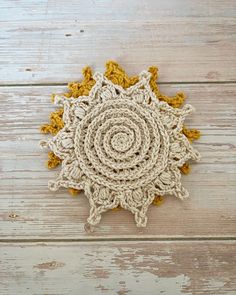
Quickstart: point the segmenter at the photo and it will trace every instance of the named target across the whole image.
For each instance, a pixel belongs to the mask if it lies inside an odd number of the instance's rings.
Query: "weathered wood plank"
[[[235,4],[234,0],[207,0],[209,1],[201,0],[197,1],[181,0],[176,1],[148,0],[141,1],[131,0],[128,1],[124,4],[121,0],[105,1],[94,1],[90,0],[84,1],[72,0],[67,4],[62,0],[52,0],[48,1],[44,0],[21,0],[15,1],[3,0],[1,3],[1,21],[37,21],[49,19],[54,20],[69,20],[76,17],[77,20],[90,21],[98,20],[121,21],[129,20],[136,21],[140,21],[144,20],[155,21],[157,18],[164,17],[168,18],[173,17],[198,17],[200,16],[209,18],[218,17],[232,17],[236,16]]]
[[[160,69],[160,81],[198,81],[235,81],[235,54],[236,49],[234,1],[198,1],[153,1],[149,0],[141,1],[132,0],[125,3],[121,1],[87,1],[73,1],[65,5],[64,1],[1,1],[0,6],[2,20],[0,24],[1,31],[0,62],[5,66],[0,68],[0,78],[1,84],[17,84],[60,83],[78,79],[81,68],[88,64],[93,66],[97,70],[102,70],[106,59],[114,59],[121,63],[132,74],[139,72],[150,65],[157,65]]]
[[[137,295],[150,294],[166,294],[170,295],[187,294],[201,294],[213,295],[217,294],[232,295],[236,292],[236,275],[235,263],[236,251],[235,242],[214,242],[149,242],[144,243],[136,242],[123,242],[65,243],[27,243],[1,244],[1,272],[0,294],[17,294],[21,295],[34,294],[111,294],[132,294]]]
[[[202,154],[201,162],[192,166],[192,174],[183,177],[184,186],[190,191],[191,199],[182,202],[172,197],[167,197],[165,203],[160,207],[151,207],[149,211],[149,219],[148,228],[141,230],[136,228],[131,214],[125,211],[105,213],[100,225],[94,232],[89,234],[84,231],[84,224],[89,211],[87,199],[82,195],[77,198],[71,198],[65,189],[58,192],[50,192],[47,187],[47,181],[55,177],[57,171],[48,171],[45,167],[46,153],[39,148],[38,142],[45,136],[38,133],[39,124],[47,122],[49,112],[55,108],[50,102],[49,95],[53,92],[61,92],[63,87],[0,87],[1,106],[0,115],[0,188],[0,234],[3,239],[14,238],[77,238],[84,237],[88,238],[105,237],[158,237],[235,236],[236,157],[236,106],[235,101],[236,85],[232,84],[215,85],[211,84],[193,85],[166,85],[161,87],[164,92],[171,94],[178,90],[185,91],[189,97],[188,102],[194,105],[198,111],[189,120],[192,127],[199,127],[203,132],[202,138],[194,144]]]

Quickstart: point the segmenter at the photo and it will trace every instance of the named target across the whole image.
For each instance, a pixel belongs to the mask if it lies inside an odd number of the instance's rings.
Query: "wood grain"
[[[37,21],[50,19],[53,20],[69,20],[73,19],[87,21],[101,20],[116,21],[122,21],[126,20],[135,21],[155,21],[161,17],[169,18],[172,17],[205,17],[209,18],[224,17],[235,17],[236,15],[234,0],[207,0],[209,1],[201,0],[197,1],[181,0],[176,1],[174,0],[167,1],[155,0],[156,1],[148,0],[138,1],[130,0],[125,3],[119,0],[107,1],[102,0],[98,1],[89,0],[85,1],[72,0],[67,4],[62,0],[39,1],[35,0],[24,0],[10,1],[6,0],[1,2],[1,11],[2,9],[1,21]]]
[[[116,294],[129,295],[158,294],[177,295],[181,294],[232,295],[236,293],[235,256],[236,247],[234,242],[211,242],[124,242],[62,243],[26,243],[2,244],[1,277],[0,290],[1,294],[16,294],[21,295],[42,294],[55,294],[59,295],[66,294]]]
[[[114,1],[74,0],[67,2],[60,0],[2,0],[0,6],[0,223],[0,295],[46,295],[87,294],[150,295],[157,294],[176,295],[180,294],[203,295],[236,295],[235,241],[236,233],[236,86],[236,12],[234,0],[170,0]],[[81,79],[81,68],[89,64],[96,70],[103,71],[105,62],[109,59],[117,60],[130,74],[136,74],[151,65],[158,65],[162,92],[171,95],[178,90],[186,92],[189,97],[188,102],[196,107],[197,113],[188,119],[188,126],[200,128],[203,137],[194,145],[202,154],[201,162],[192,166],[192,174],[183,177],[183,183],[190,193],[190,199],[182,202],[172,197],[166,197],[164,204],[159,207],[151,206],[148,215],[149,221],[146,229],[137,229],[131,214],[124,210],[104,214],[101,224],[92,230],[84,225],[90,209],[84,194],[72,199],[65,189],[55,193],[48,191],[47,182],[55,177],[57,171],[48,171],[44,164],[48,155],[39,148],[38,141],[46,136],[39,133],[39,126],[48,121],[48,114],[55,108],[50,103],[50,93],[64,91],[62,84]]]
[[[97,238],[138,237],[142,239],[149,237],[235,237],[236,167],[236,107],[235,100],[236,84],[224,84],[220,85],[208,84],[200,85],[194,84],[184,85],[162,85],[161,89],[164,93],[173,94],[178,90],[186,92],[189,97],[188,102],[196,107],[197,113],[189,118],[188,122],[191,127],[198,127],[203,132],[200,140],[194,144],[199,150],[203,157],[200,163],[192,165],[192,174],[183,177],[183,183],[190,192],[191,199],[182,202],[172,197],[167,197],[165,203],[159,207],[151,206],[148,216],[149,220],[147,228],[141,230],[136,228],[131,214],[126,211],[110,212],[104,214],[101,224],[91,233],[87,233],[83,227],[89,212],[89,207],[86,199],[82,194],[77,198],[73,198],[63,189],[58,192],[50,192],[47,187],[48,180],[54,178],[57,172],[48,170],[44,165],[47,156],[45,151],[40,149],[38,143],[45,135],[41,135],[38,130],[41,123],[47,122],[49,112],[55,108],[50,102],[50,93],[65,91],[64,87],[55,86],[13,87],[0,87],[0,95],[3,107],[0,112],[1,135],[0,150],[0,197],[1,201],[0,214],[0,233],[2,239],[50,239],[74,239],[81,238],[92,239]]]
[[[136,73],[151,65],[159,65],[161,82],[177,82],[236,81],[235,68],[235,54],[236,49],[234,1],[189,1],[137,1],[133,0],[125,2],[125,6],[121,1],[71,1],[69,6],[63,1],[50,1],[1,1],[0,8],[2,12],[0,48],[0,62],[5,66],[0,68],[0,78],[1,84],[18,84],[63,83],[78,79],[80,75],[80,69],[88,64],[93,66],[97,70],[102,70],[107,59],[115,59],[120,63],[132,74]]]

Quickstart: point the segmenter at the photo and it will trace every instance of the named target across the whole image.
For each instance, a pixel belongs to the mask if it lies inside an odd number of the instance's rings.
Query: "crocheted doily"
[[[183,124],[185,117],[193,111],[193,107],[187,104],[181,109],[172,107],[164,101],[159,101],[151,89],[150,84],[151,72],[143,71],[139,76],[138,82],[125,89],[109,80],[102,73],[95,73],[93,77],[94,83],[88,95],[81,95],[79,99],[69,98],[64,95],[55,95],[54,102],[63,109],[63,128],[51,139],[41,141],[41,146],[49,148],[62,162],[61,170],[56,180],[49,181],[49,188],[54,191],[62,187],[83,190],[89,201],[91,209],[88,223],[92,225],[99,223],[103,212],[120,206],[130,211],[134,214],[137,226],[146,226],[147,220],[146,214],[149,206],[157,195],[173,195],[181,199],[188,197],[188,193],[181,183],[181,173],[180,168],[189,160],[199,160],[199,154],[191,145],[188,139],[183,133]]]

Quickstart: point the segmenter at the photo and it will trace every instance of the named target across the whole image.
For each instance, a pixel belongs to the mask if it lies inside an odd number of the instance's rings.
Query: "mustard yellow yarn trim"
[[[187,174],[191,171],[191,169],[189,163],[185,163],[182,167],[180,167],[181,172],[186,175]]]
[[[194,140],[196,140],[200,138],[200,134],[201,135],[199,130],[195,129],[188,129],[185,125],[183,128],[183,134],[192,142]]]
[[[68,190],[70,194],[74,197],[76,197],[81,191],[82,190],[78,190],[73,188],[69,188]]]
[[[54,154],[53,152],[49,152],[48,155],[47,167],[50,169],[57,167],[61,162],[61,159]]]
[[[163,196],[156,196],[155,199],[154,199],[152,204],[158,206],[160,206],[164,201],[164,200]]]
[[[92,87],[94,86],[95,82],[95,81],[92,76],[93,76],[92,69],[89,67],[85,67],[82,71],[84,78],[84,79],[81,83],[75,82],[70,83],[68,84],[69,92],[64,94],[66,97],[71,98],[69,97],[77,98],[80,96],[85,95],[89,95],[89,93]]]
[[[106,64],[105,76],[115,84],[121,85],[125,89],[136,84],[139,80],[138,76],[129,77],[119,64],[113,61],[108,61]],[[93,73],[91,68],[87,66],[82,71],[84,78],[81,82],[72,82],[68,84],[68,92],[63,94],[69,98],[77,98],[83,95],[88,95],[95,83],[95,81],[93,78]],[[158,76],[158,67],[152,66],[147,70],[151,73],[150,86],[152,90],[155,94],[159,100],[167,102],[171,107],[177,108],[181,106],[184,102],[186,97],[183,92],[177,92],[176,96],[170,97],[165,95],[161,93],[157,84]],[[64,127],[64,123],[62,118],[63,114],[63,109],[58,109],[50,114],[50,123],[41,126],[41,132],[47,134],[45,133],[50,133],[53,135],[57,134],[59,130],[60,130]],[[195,129],[188,129],[185,125],[183,129],[183,134],[188,138],[190,142],[199,138],[200,136],[200,131]],[[49,152],[48,157],[47,166],[49,169],[57,167],[61,163],[61,159],[52,153],[54,152]],[[180,169],[183,174],[186,174],[190,172],[190,165],[186,162]],[[158,206],[163,203],[163,196],[158,196],[154,199],[153,204]],[[69,191],[72,196],[78,195],[81,191],[71,188],[70,187]],[[54,99],[54,95],[52,95],[52,102]],[[121,208],[116,208],[112,210],[118,210]]]
[[[148,71],[152,74],[150,81],[150,85],[152,90],[160,101],[164,101],[166,102],[173,107],[177,108],[181,106],[183,103],[185,99],[185,96],[183,92],[178,92],[175,96],[171,97],[164,95],[160,92],[159,88],[156,82],[157,82],[158,78],[158,68],[153,66],[151,67],[150,67]]]
[[[123,209],[119,204],[116,208],[110,209],[113,211],[118,211],[122,209]]]
[[[50,124],[45,124],[41,126],[41,132],[46,134],[49,133],[53,134],[53,135],[57,134],[59,130],[60,130],[64,127],[64,123],[62,119],[63,113],[63,109],[58,109],[50,114]]]
[[[115,84],[117,84],[125,89],[136,84],[139,80],[138,76],[128,77],[128,76],[124,70],[123,70],[119,64],[113,61],[109,61],[106,63],[106,67],[105,76]]]

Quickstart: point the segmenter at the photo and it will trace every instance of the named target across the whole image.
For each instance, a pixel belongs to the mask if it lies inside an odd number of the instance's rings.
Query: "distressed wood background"
[[[235,0],[170,0],[114,1],[96,0],[79,1],[31,0],[0,0],[0,181],[0,295],[55,294],[122,294],[140,295],[165,294],[169,295],[188,294],[236,294],[236,221],[236,6]],[[104,70],[104,62],[109,59],[117,60],[130,74],[135,74],[151,65],[159,66],[159,82],[161,90],[170,95],[179,90],[188,94],[188,102],[196,106],[197,112],[188,119],[188,126],[200,128],[203,137],[194,144],[202,154],[201,163],[192,166],[192,173],[183,177],[184,186],[189,190],[191,198],[183,203],[172,197],[166,197],[164,204],[159,207],[151,206],[149,212],[149,222],[146,229],[136,229],[131,213],[123,211],[105,213],[101,223],[92,233],[84,225],[89,209],[84,194],[72,199],[65,189],[55,193],[48,191],[47,181],[55,176],[57,172],[45,169],[46,153],[40,150],[38,143],[44,136],[38,132],[40,124],[47,122],[49,113],[54,109],[50,102],[50,93],[65,90],[66,82],[80,80],[82,66],[91,65],[96,70]]]

